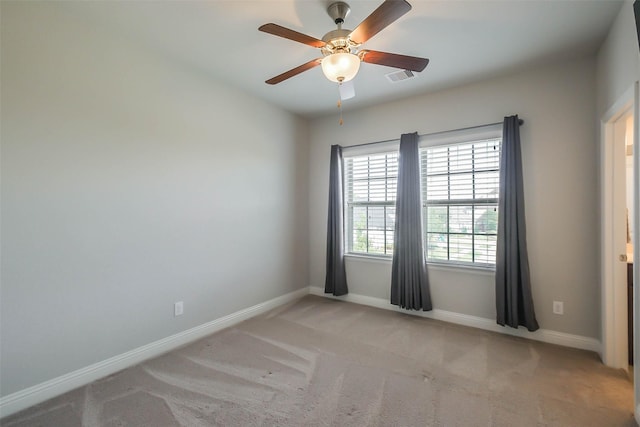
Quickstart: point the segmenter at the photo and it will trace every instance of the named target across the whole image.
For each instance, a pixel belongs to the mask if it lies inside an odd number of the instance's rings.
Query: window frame
[[[502,137],[486,138],[485,138],[420,148],[421,168],[421,181],[423,240],[423,249],[426,263],[433,264],[458,265],[475,268],[488,268],[495,269],[495,262],[484,262],[476,258],[478,236],[494,236],[497,245],[497,227],[495,232],[477,232],[476,209],[482,209],[493,208],[497,219],[499,202],[499,197],[476,197],[478,176],[492,173],[496,175],[495,181],[496,191],[498,187],[500,171],[499,165]],[[428,162],[426,153],[433,148],[447,148],[446,172],[441,172],[430,174],[422,168],[424,162]],[[488,142],[493,142],[495,151],[497,145],[497,155],[495,159],[496,165],[491,168],[484,168],[476,167],[476,159],[475,144],[482,144]],[[451,208],[462,208],[466,207],[471,209],[470,220],[471,231],[467,232],[452,230],[450,219],[452,218]],[[459,170],[453,170],[450,161],[452,157],[449,150],[461,146],[471,146],[470,167]],[[452,258],[452,241],[451,236],[466,237],[471,239],[470,248],[471,262]],[[452,177],[469,175],[471,179],[471,198],[452,198]],[[430,177],[446,177],[447,199],[437,199],[429,201],[427,195],[429,189],[428,182]],[[429,207],[446,207],[446,223],[445,230],[435,231],[430,230],[429,221]],[[430,235],[446,235],[446,259],[429,258]]]
[[[395,167],[396,175],[389,176],[389,168],[387,156],[390,155],[398,156],[397,143],[395,147],[391,146],[386,149],[378,149],[362,152],[360,151],[343,153],[344,187],[344,214],[345,234],[344,239],[345,255],[360,257],[371,257],[387,259],[391,259],[394,251],[387,252],[387,236],[389,232],[394,233],[394,229],[389,230],[387,227],[387,208],[391,208],[395,209],[395,193],[390,201],[388,195],[389,179],[395,179],[397,183],[397,163]],[[365,229],[367,233],[367,252],[353,251],[353,238],[355,231],[353,210],[358,207],[364,207],[368,212],[368,208],[383,207],[383,226],[382,230],[383,238],[383,247],[384,253],[369,252],[369,245],[370,241],[369,236],[369,214],[366,219],[367,223]],[[366,179],[353,179],[349,180],[347,162],[352,159],[359,159],[373,156],[385,156],[384,177],[371,177],[369,171]],[[370,182],[383,178],[385,183],[384,190],[386,200],[382,201],[371,200],[365,201],[350,200],[350,191],[349,182],[353,183],[357,181],[368,181],[367,187],[369,192],[371,187]]]
[[[343,172],[344,204],[343,215],[345,227],[344,239],[345,257],[356,259],[388,262],[392,261],[392,253],[388,254],[364,253],[351,251],[351,241],[352,237],[350,223],[352,219],[349,214],[349,209],[347,197],[347,182],[346,159],[366,155],[383,154],[399,150],[399,139],[376,143],[364,144],[351,147],[347,146],[343,147]],[[419,151],[433,147],[468,143],[497,138],[502,145],[502,123],[499,124],[468,128],[452,131],[438,132],[419,136]],[[491,264],[476,262],[469,262],[446,260],[429,260],[427,250],[427,224],[425,223],[426,207],[424,196],[426,189],[421,190],[421,215],[423,223],[423,246],[425,262],[429,265],[438,268],[490,272],[495,271],[495,263]],[[484,203],[476,202],[475,205],[487,204],[486,200],[491,200],[497,208],[499,201],[499,196],[494,199],[482,199]],[[425,176],[421,170],[420,174],[422,187]],[[498,175],[500,170],[498,165]]]
[[[502,123],[478,127],[474,127],[451,131],[440,132],[421,136],[419,140],[419,151],[442,146],[451,146],[485,140],[494,139],[499,139],[502,145]],[[427,190],[425,186],[426,177],[421,168],[420,172],[422,189],[421,194],[422,217],[423,221],[422,225],[423,231],[423,247],[425,262],[430,265],[455,268],[485,270],[495,270],[495,263],[492,264],[451,260],[430,260],[428,256],[427,225],[425,220],[426,214],[425,210],[426,206],[425,194]],[[499,202],[499,197],[495,197],[496,202],[495,206],[497,207]],[[498,165],[498,180],[500,171]],[[500,157],[498,154],[498,164]]]

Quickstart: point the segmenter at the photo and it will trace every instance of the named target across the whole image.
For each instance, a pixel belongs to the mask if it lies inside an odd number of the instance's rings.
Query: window
[[[425,257],[428,262],[462,264],[485,267],[495,265],[498,210],[499,163],[501,140],[498,130],[479,134],[454,134],[436,139],[421,138],[421,177],[423,212],[423,236]],[[349,150],[344,155],[345,196],[346,252],[350,254],[389,257],[393,254],[398,157],[397,146],[386,145],[377,152]]]
[[[427,261],[467,263],[490,265],[495,265],[498,210],[500,138],[479,141],[425,148],[421,150],[421,168],[423,196],[423,221],[425,249]]]
[[[345,187],[347,238],[347,252],[358,254],[393,255],[393,244],[395,217],[395,205],[398,164],[398,151],[344,158],[345,175]]]

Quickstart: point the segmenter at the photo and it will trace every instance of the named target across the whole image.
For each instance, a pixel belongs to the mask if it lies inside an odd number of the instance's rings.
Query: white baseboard
[[[59,395],[124,369],[182,346],[250,318],[292,301],[308,294],[308,288],[303,288],[298,290],[236,312],[190,329],[132,350],[28,388],[0,398],[0,417],[5,417]]]
[[[601,345],[599,341],[593,338],[559,332],[550,330],[540,329],[534,332],[530,332],[522,327],[517,329],[499,326],[495,320],[437,309],[427,312],[401,309],[384,299],[355,294],[349,294],[338,297],[324,293],[324,289],[319,287],[310,287],[310,294],[322,296],[345,301],[399,312],[471,327],[530,339],[565,346],[597,352],[600,352]]]
[[[135,349],[6,396],[0,399],[0,417],[7,416],[124,369],[182,346],[250,318],[297,299],[309,293],[350,302],[419,316],[540,341],[555,344],[598,352],[600,351],[600,342],[592,338],[548,330],[539,330],[532,333],[523,328],[516,329],[500,327],[494,320],[437,309],[427,312],[403,310],[384,299],[355,294],[350,294],[340,297],[325,294],[323,289],[318,287],[310,287],[301,289],[253,306]],[[640,419],[640,405],[635,416]]]

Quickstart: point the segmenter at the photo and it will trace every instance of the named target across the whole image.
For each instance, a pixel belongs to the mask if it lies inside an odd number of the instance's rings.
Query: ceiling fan
[[[411,9],[411,5],[405,0],[386,0],[352,31],[341,27],[344,20],[351,10],[348,4],[340,0],[328,5],[327,12],[334,21],[338,28],[325,34],[321,40],[281,26],[273,23],[269,23],[258,27],[260,31],[288,39],[320,49],[323,57],[317,58],[274,77],[265,82],[274,85],[315,67],[321,65],[324,74],[329,80],[340,83],[347,82],[354,78],[358,72],[361,62],[387,66],[407,70],[421,72],[428,65],[429,59],[364,49],[360,49],[361,45],[406,13]]]

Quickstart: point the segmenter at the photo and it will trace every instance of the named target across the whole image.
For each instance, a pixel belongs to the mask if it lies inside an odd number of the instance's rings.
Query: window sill
[[[437,270],[446,271],[463,272],[473,274],[477,274],[495,276],[495,267],[475,266],[471,265],[457,264],[452,264],[432,262],[427,262],[428,268]]]
[[[444,271],[461,272],[485,275],[495,275],[495,267],[490,267],[456,264],[452,264],[432,262],[427,262],[427,268]],[[388,256],[378,256],[354,254],[345,254],[344,257],[350,261],[355,260],[359,262],[366,262],[388,264],[392,264],[392,257]]]
[[[392,256],[382,256],[384,255],[379,256],[371,255],[353,254],[349,253],[351,254],[346,254],[343,256],[347,259],[351,259],[360,261],[377,263],[392,264]]]

